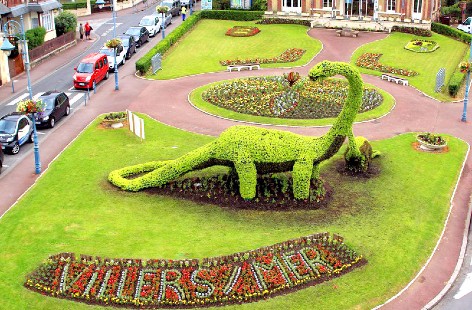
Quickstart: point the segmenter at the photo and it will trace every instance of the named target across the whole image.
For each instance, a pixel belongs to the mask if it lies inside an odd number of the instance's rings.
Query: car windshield
[[[165,6],[171,8],[172,6],[172,2],[170,2],[164,1],[166,2],[162,2],[161,5],[161,6]]]
[[[145,26],[149,26],[153,25],[153,20],[151,19],[142,19],[140,23],[140,25]]]
[[[77,72],[80,73],[92,73],[93,71],[93,64],[91,63],[80,63],[78,67],[77,68]]]
[[[40,98],[43,103],[45,104],[45,108],[46,110],[50,110],[54,109],[55,105],[55,98],[49,97],[47,98]]]
[[[126,33],[127,34],[137,36],[139,36],[140,32],[140,28],[131,28],[127,30]]]
[[[114,56],[113,50],[112,49],[104,48],[106,49],[101,49],[99,52],[108,56]]]
[[[120,37],[118,38],[122,41],[122,45],[125,47],[128,47],[129,45],[129,39],[128,37],[124,38],[125,37]]]
[[[0,134],[14,134],[16,129],[16,121],[1,119],[0,122]]]

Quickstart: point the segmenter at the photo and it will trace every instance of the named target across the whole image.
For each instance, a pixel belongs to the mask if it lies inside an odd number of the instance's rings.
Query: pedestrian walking
[[[182,6],[181,13],[182,17],[182,21],[185,21],[186,17],[186,10],[187,12],[186,6]]]
[[[85,33],[85,37],[87,40],[91,40],[90,33],[91,35],[91,30],[93,30],[93,29],[89,24],[87,21],[84,26]]]
[[[84,28],[82,24],[83,23],[80,23],[79,28],[79,36],[81,41],[85,40],[84,39]]]

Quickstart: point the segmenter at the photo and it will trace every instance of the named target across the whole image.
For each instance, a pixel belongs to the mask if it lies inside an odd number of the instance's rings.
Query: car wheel
[[[19,153],[20,147],[18,142],[15,142],[14,146],[11,148],[10,153],[13,155],[15,155]]]
[[[34,132],[31,132],[30,137],[29,135],[28,143],[33,143],[34,141]]]
[[[107,70],[105,77],[104,78],[105,80],[109,78],[109,73]]]
[[[67,105],[66,108],[65,112],[65,116],[68,116],[70,113],[70,105]]]
[[[50,117],[48,124],[49,128],[54,128],[55,124],[55,119],[54,117]]]

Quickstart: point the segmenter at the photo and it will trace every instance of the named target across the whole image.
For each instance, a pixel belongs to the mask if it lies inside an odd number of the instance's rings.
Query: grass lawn
[[[148,78],[159,79],[168,79],[208,72],[222,71],[226,70],[226,66],[222,66],[219,62],[221,60],[255,58],[271,58],[279,55],[289,48],[299,48],[307,50],[301,59],[295,62],[274,64],[265,64],[261,67],[292,67],[307,64],[321,49],[321,42],[308,36],[307,32],[308,28],[300,25],[257,25],[253,22],[214,20],[205,20],[200,21],[188,35],[164,55],[162,62],[162,70],[157,71],[156,75],[149,75]],[[253,37],[233,37],[225,35],[226,31],[236,25],[247,26],[256,26],[262,31]]]
[[[202,93],[211,87],[220,83],[228,82],[228,80],[213,83],[197,88],[190,93],[190,103],[199,109],[208,113],[214,115],[229,119],[261,124],[285,125],[294,126],[321,126],[330,125],[334,123],[335,118],[313,119],[288,119],[267,117],[245,114],[219,107],[203,100]],[[373,110],[357,114],[355,121],[358,122],[378,118],[386,114],[392,109],[395,104],[395,99],[388,93],[370,84],[364,83],[369,88],[374,88],[381,93],[384,99],[384,103]]]
[[[402,288],[420,268],[430,254],[441,232],[449,207],[449,201],[467,149],[466,143],[451,137],[447,138],[451,152],[439,154],[417,152],[410,145],[415,139],[414,134],[405,134],[386,140],[373,142],[374,147],[383,153],[375,162],[382,171],[379,176],[369,179],[357,179],[338,174],[334,168],[341,158],[340,154],[321,167],[321,174],[334,188],[333,200],[328,209],[278,212],[235,210],[218,206],[197,204],[183,200],[151,195],[145,192],[131,193],[117,190],[107,182],[107,175],[112,170],[148,161],[174,158],[215,139],[169,127],[145,117],[146,140],[142,142],[125,129],[109,130],[99,129],[96,121],[88,128],[63,152],[38,181],[0,221],[0,298],[3,309],[99,309],[84,304],[51,298],[28,290],[22,286],[25,276],[50,255],[63,252],[71,252],[108,257],[182,259],[224,255],[269,245],[292,238],[325,231],[340,234],[352,248],[367,258],[369,264],[337,279],[290,294],[247,305],[228,307],[232,309],[369,309],[390,297]]]
[[[429,38],[420,38],[437,42],[439,47],[436,51],[429,53],[416,53],[403,48],[411,40],[418,37],[413,35],[395,32],[389,35],[387,38],[364,45],[355,51],[351,58],[351,64],[355,65],[357,59],[364,53],[381,53],[380,63],[394,67],[417,71],[419,75],[412,77],[406,77],[411,85],[430,96],[442,101],[451,101],[452,99],[447,92],[447,87],[443,87],[443,91],[439,94],[434,91],[436,83],[436,74],[440,68],[446,68],[446,73],[445,84],[447,84],[452,74],[464,56],[468,49],[467,45],[442,35],[437,34],[433,32],[433,36]],[[381,72],[358,67],[362,73],[371,74],[381,76]]]

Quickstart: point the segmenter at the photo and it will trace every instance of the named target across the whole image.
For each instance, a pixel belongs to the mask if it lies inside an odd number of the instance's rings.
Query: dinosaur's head
[[[308,75],[311,80],[315,81],[338,74],[335,71],[336,63],[334,62],[326,61],[322,61],[313,67],[310,71]]]

